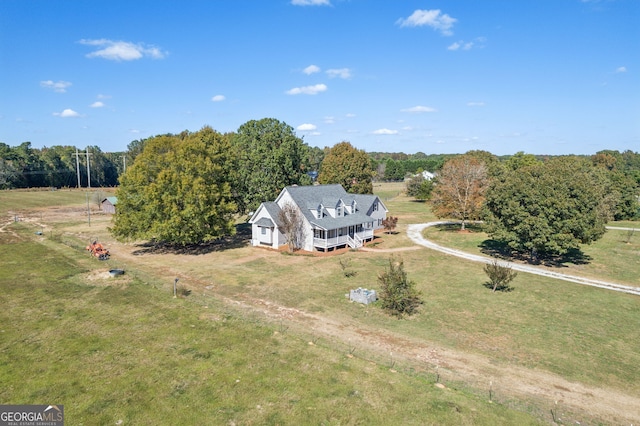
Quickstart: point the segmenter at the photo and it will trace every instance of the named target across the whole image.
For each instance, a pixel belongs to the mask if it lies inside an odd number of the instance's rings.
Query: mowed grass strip
[[[74,252],[36,243],[30,234],[23,233],[23,241],[10,243],[0,238],[0,340],[0,401],[4,404],[65,404],[66,420],[71,424],[436,424],[486,425],[541,424],[534,417],[462,391],[436,388],[433,382],[419,376],[390,371],[388,367],[346,355],[318,344],[312,345],[292,333],[278,333],[276,328],[216,305],[214,300],[207,307],[186,299],[173,299],[170,294],[127,276],[99,281],[87,279],[103,264],[74,256]]]

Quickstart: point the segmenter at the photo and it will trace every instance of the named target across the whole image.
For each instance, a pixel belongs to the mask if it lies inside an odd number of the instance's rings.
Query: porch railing
[[[331,238],[321,239],[323,238],[314,238],[314,247],[319,248],[326,249],[340,246],[344,246],[348,245],[353,248],[351,245],[349,239],[353,243],[359,247],[362,246],[363,241],[373,238],[373,230],[366,230],[359,232],[355,233],[353,239],[348,235],[339,236]]]

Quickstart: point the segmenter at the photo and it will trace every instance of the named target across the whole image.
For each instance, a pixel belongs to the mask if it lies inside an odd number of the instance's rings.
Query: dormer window
[[[320,219],[321,218],[323,217],[322,210],[322,205],[318,205],[316,214],[316,218]]]

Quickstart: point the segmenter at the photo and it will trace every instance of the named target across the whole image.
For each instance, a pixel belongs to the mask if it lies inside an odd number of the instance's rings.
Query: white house
[[[425,170],[425,171],[422,172],[422,176],[427,180],[431,180],[435,178],[435,174]]]
[[[383,227],[382,223],[388,211],[383,202],[375,195],[348,194],[340,184],[333,185],[289,186],[283,189],[275,201],[262,203],[249,220],[252,225],[252,234],[251,245],[256,246],[265,246],[277,249],[286,243],[286,237],[280,231],[280,211],[286,204],[290,203],[299,209],[304,223],[304,239],[302,249],[308,251],[327,251],[343,247],[357,248],[374,238],[374,231]]]

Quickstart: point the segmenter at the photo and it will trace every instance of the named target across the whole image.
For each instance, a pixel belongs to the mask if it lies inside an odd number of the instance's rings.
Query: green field
[[[69,198],[60,192],[11,194],[0,192],[0,213],[22,209],[25,217],[34,217],[46,227],[44,238],[34,235],[39,226],[26,220],[6,226],[20,237],[0,233],[0,283],[2,294],[0,368],[1,403],[63,403],[71,424],[195,424],[207,419],[210,424],[530,424],[552,421],[550,410],[565,384],[552,382],[547,395],[511,395],[516,386],[505,381],[521,372],[544,378],[555,377],[633,400],[640,397],[640,298],[521,273],[509,293],[492,293],[483,286],[486,279],[481,266],[424,249],[393,252],[348,252],[332,257],[293,256],[245,247],[196,254],[145,252],[139,247],[118,245],[105,231],[109,219],[96,215],[90,227],[79,216],[70,221],[48,211],[26,210],[55,205],[82,206],[84,193]],[[376,288],[376,277],[392,255],[402,257],[410,279],[416,282],[425,302],[417,316],[400,321],[385,315],[375,306],[367,308],[347,302],[343,294],[356,287]],[[320,331],[323,321],[342,324],[346,329],[386,337],[386,343],[402,342],[460,352],[485,361],[498,372],[514,373],[492,382],[453,368],[417,361],[407,354],[386,354],[383,350]],[[408,200],[394,184],[374,188],[388,194],[389,213],[399,217],[398,233],[381,237],[374,248],[394,250],[413,246],[404,231],[407,224],[434,220],[425,204]],[[591,409],[585,396],[585,406],[562,404],[564,424],[618,424],[634,415]],[[111,246],[114,256],[106,265],[88,258],[81,250],[88,237],[97,236]],[[444,243],[475,251],[480,234],[440,233]],[[617,244],[616,238],[591,253],[591,264],[613,265],[621,255],[609,249]],[[315,316],[297,321],[284,316],[278,319],[253,309],[267,304]],[[192,292],[187,298],[171,299],[171,282],[176,275]],[[127,268],[125,277],[94,281],[93,275],[114,266]],[[633,275],[633,254],[616,268],[618,276]],[[339,261],[348,262],[355,275],[345,278]],[[605,279],[606,269],[593,267],[588,274]],[[445,390],[435,386],[436,379],[446,384]],[[493,385],[492,404],[487,395]]]

